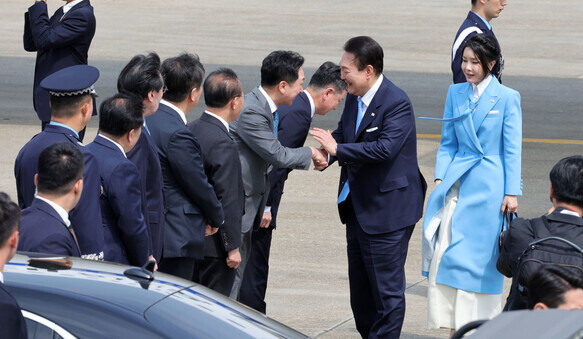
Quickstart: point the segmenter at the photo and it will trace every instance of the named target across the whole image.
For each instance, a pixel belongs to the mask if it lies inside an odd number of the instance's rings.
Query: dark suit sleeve
[[[402,99],[392,104],[383,115],[382,130],[378,139],[371,141],[366,141],[355,143],[338,144],[337,149],[337,159],[341,165],[345,162],[358,162],[363,163],[382,162],[393,158],[398,154],[409,135],[415,131],[414,126],[412,107],[408,100]],[[337,138],[338,134],[333,136]]]
[[[20,309],[12,297],[4,289],[4,287],[0,287],[0,293],[2,294],[0,297],[0,317],[2,324],[2,337],[7,338],[23,339],[27,338],[27,330],[25,322]]]
[[[44,241],[38,243],[38,247],[35,247],[35,252],[55,254],[59,255],[72,256],[77,256],[77,250],[74,250],[75,243],[68,238],[63,237],[61,234],[51,234],[42,240]]]
[[[172,135],[169,141],[167,155],[171,170],[178,183],[182,188],[192,202],[198,206],[203,214],[208,220],[211,226],[218,227],[222,225],[224,221],[224,216],[221,204],[218,199],[213,188],[209,183],[205,173],[199,145],[192,133],[186,129],[181,129]]]
[[[128,257],[130,264],[140,266],[146,263],[150,254],[149,249],[149,237],[142,213],[141,204],[141,186],[139,174],[134,164],[129,162],[123,162],[118,166],[114,170],[110,180],[109,199],[112,208],[118,219],[118,226],[122,240],[126,248]]]
[[[534,231],[529,220],[518,218],[511,222],[510,226],[503,239],[501,251],[497,263],[497,268],[499,272],[510,278],[517,267],[518,263],[518,258],[528,245],[531,242],[535,239]]]
[[[46,49],[59,47],[70,44],[70,42],[86,34],[91,26],[90,20],[93,20],[88,16],[93,15],[86,10],[72,10],[67,13],[59,24],[51,28],[47,10],[47,4],[42,1],[37,1],[29,9],[30,26],[35,45],[37,49]]]
[[[32,34],[30,22],[29,14],[27,11],[24,15],[24,26],[23,43],[25,51],[32,52],[38,51],[37,50]]]
[[[213,186],[217,196],[219,195],[225,217],[225,221],[219,230],[221,242],[225,251],[229,251],[241,247],[241,227],[243,207],[243,192],[239,192],[241,176],[240,169],[240,164],[234,163],[240,161],[236,145],[225,140],[217,143],[209,153],[210,158],[208,162],[212,164],[209,170],[212,172]]]

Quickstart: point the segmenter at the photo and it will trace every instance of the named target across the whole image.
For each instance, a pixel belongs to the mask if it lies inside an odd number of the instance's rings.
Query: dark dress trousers
[[[21,209],[31,206],[36,189],[34,182],[34,176],[37,172],[37,163],[40,152],[48,146],[58,142],[70,142],[78,146],[84,155],[83,191],[80,200],[75,208],[70,213],[70,220],[75,231],[82,255],[91,255],[94,259],[96,255],[103,259],[103,253],[105,246],[99,202],[101,183],[98,164],[93,154],[84,146],[78,140],[70,129],[64,127],[48,124],[44,131],[36,135],[20,150],[15,163],[15,173],[19,205]]]
[[[224,216],[221,204],[216,195],[205,174],[199,143],[176,111],[162,102],[157,112],[153,115],[146,118],[152,138],[157,147],[161,165],[164,182],[164,195],[166,206],[164,238],[164,245],[160,270],[166,273],[177,275],[191,281],[196,270],[195,261],[204,258],[205,228],[207,223],[214,227],[219,227],[223,224]],[[185,269],[186,264],[189,268]]]
[[[268,174],[270,185],[270,189],[266,205],[271,207],[272,220],[269,228],[258,228],[253,231],[252,242],[249,261],[246,268],[240,291],[239,301],[261,312],[266,313],[265,297],[268,279],[270,249],[273,230],[276,226],[277,213],[283,192],[285,182],[292,169],[274,167]],[[281,105],[278,108],[279,120],[277,137],[282,146],[292,148],[302,147],[307,137],[312,120],[310,103],[306,94],[302,91],[294,100],[291,106]]]
[[[18,251],[25,251],[54,254],[80,257],[78,246],[72,234],[60,216],[54,208],[45,201],[38,199],[34,199],[32,205],[22,211],[22,215],[20,221],[20,231],[18,247]]]
[[[72,7],[64,16],[62,6],[49,19],[47,5],[44,1],[36,1],[25,14],[24,33],[23,37],[24,49],[30,52],[37,52],[34,82],[34,107],[41,122],[50,122],[51,112],[49,105],[50,94],[39,86],[41,81],[49,75],[64,68],[88,63],[88,51],[96,29],[96,22],[93,10],[89,0],[85,0]],[[93,110],[95,115],[98,110]]]
[[[244,209],[244,193],[241,168],[237,147],[224,124],[215,117],[204,113],[199,119],[189,124],[189,128],[198,140],[201,150],[205,173],[217,196],[222,205],[225,217],[225,221],[217,233],[205,238],[205,252],[204,259],[198,264],[199,270],[199,282],[204,285],[225,295],[229,295],[235,278],[236,270],[228,267],[226,263],[228,251],[241,247],[241,222]]]
[[[163,243],[164,220],[163,181],[159,158],[156,147],[147,129],[142,127],[141,134],[135,146],[127,155],[128,159],[134,163],[138,169],[140,175],[142,191],[142,211],[150,236],[150,252],[159,264],[160,263]]]
[[[4,284],[0,281],[0,320],[2,324],[1,329],[1,334],[3,338],[25,339],[28,338],[28,334],[25,320],[22,315],[21,310],[17,302],[11,294],[7,290]]]
[[[336,156],[332,161],[337,160],[341,168],[339,194],[348,179],[350,191],[346,200],[338,205],[341,221],[346,224],[348,264],[351,305],[357,329],[363,338],[399,338],[405,312],[405,290],[406,284],[404,266],[408,248],[408,243],[415,224],[421,218],[426,188],[426,183],[418,168],[416,146],[416,130],[412,105],[405,92],[383,77],[382,83],[367,108],[356,133],[357,96],[347,94],[345,107],[337,128],[332,134],[338,143]]]
[[[480,33],[484,33],[495,37],[493,30],[489,28],[479,16],[473,12],[471,10],[456,34],[452,48],[452,60],[451,67],[453,74],[453,83],[462,83],[467,81],[461,67],[462,58],[463,52],[463,48],[468,39]]]
[[[101,213],[103,222],[103,228],[106,245],[105,260],[129,265],[142,266],[148,261],[149,253],[149,234],[142,214],[141,187],[140,177],[136,167],[114,143],[98,135],[93,142],[87,146],[95,156],[99,164],[103,190],[100,200]]]

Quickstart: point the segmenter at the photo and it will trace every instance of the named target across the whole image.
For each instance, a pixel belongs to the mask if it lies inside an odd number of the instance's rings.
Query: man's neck
[[[181,102],[175,102],[167,100],[164,100],[167,102],[177,107],[178,108],[186,115],[191,111],[193,107],[189,107],[187,100],[185,100]]]
[[[230,119],[230,110],[227,108],[212,108],[207,106],[205,109],[207,111],[223,119],[228,123],[230,123],[234,120]]]
[[[483,9],[484,8],[472,8],[472,10],[470,10],[485,20],[489,22],[493,19],[488,17]]]
[[[270,88],[262,86],[263,89],[267,94],[273,101],[275,104],[275,105],[279,107],[281,105],[279,93],[277,86]]]
[[[73,119],[69,119],[53,117],[50,120],[64,125],[66,125],[70,127],[77,132],[80,132],[84,127],[85,126],[81,127],[80,124],[76,124]]]

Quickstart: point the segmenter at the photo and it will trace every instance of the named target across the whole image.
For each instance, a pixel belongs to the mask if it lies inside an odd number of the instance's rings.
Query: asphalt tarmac
[[[365,34],[377,39],[385,50],[385,75],[409,94],[417,116],[441,117],[448,87],[451,83],[450,50],[453,36],[470,8],[468,0],[357,2],[316,2],[304,0],[289,2],[258,0],[242,2],[232,0],[215,2],[132,0],[93,0],[98,23],[98,28],[90,53],[90,63],[101,70],[101,78],[95,86],[102,99],[114,94],[117,74],[133,55],[156,50],[164,59],[184,51],[199,54],[207,72],[221,66],[231,66],[239,75],[247,93],[259,83],[259,66],[264,56],[274,49],[292,49],[305,56],[306,80],[322,62],[329,60],[338,62],[342,53],[342,44],[351,36]],[[513,0],[492,23],[507,61],[502,83],[521,92],[523,113],[523,165],[524,194],[519,200],[519,215],[527,217],[537,216],[548,210],[548,173],[556,161],[566,156],[583,153],[583,31],[573,28],[583,15],[583,4],[576,0],[553,2],[538,0]],[[308,171],[293,171],[288,179],[273,240],[269,283],[267,294],[267,314],[313,337],[324,338],[358,338],[349,305],[345,231],[337,215],[335,201],[340,167],[333,166],[324,172]],[[0,122],[0,189],[17,198],[12,168],[19,148],[41,129],[32,106],[32,86],[34,71],[34,54],[22,51],[23,13],[30,4],[15,0],[3,0],[0,4],[3,16],[0,26]],[[447,330],[426,330],[426,284],[420,273],[421,245],[419,224],[411,240],[407,264],[407,311],[403,333],[404,338],[447,337]],[[440,124],[417,119],[419,165],[428,182],[432,182]],[[333,130],[341,113],[340,106],[338,111],[314,118],[314,126]],[[95,134],[98,120],[93,119],[85,140],[89,143]],[[192,121],[202,113],[203,100],[187,117]],[[48,0],[50,11],[56,10],[62,1]],[[308,138],[308,144],[315,145],[314,139]]]

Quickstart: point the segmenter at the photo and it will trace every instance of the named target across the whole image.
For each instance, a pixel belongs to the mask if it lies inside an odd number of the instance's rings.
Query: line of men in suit
[[[47,128],[22,148],[15,165],[19,194],[40,205],[46,190],[34,177],[42,177],[45,159],[38,156],[48,146],[64,142],[83,153],[82,180],[78,168],[73,187],[68,181],[60,192],[69,197],[52,216],[61,218],[61,237],[69,248],[61,252],[45,247],[42,251],[72,255],[77,243],[81,254],[132,265],[143,265],[155,259],[161,271],[201,283],[264,312],[269,251],[272,230],[284,182],[290,170],[314,168],[321,171],[337,160],[342,167],[338,205],[342,222],[347,224],[347,232],[351,302],[358,329],[363,336],[399,334],[404,315],[404,266],[409,238],[416,222],[420,219],[426,186],[417,164],[414,114],[407,95],[383,76],[383,49],[373,38],[363,36],[349,39],[339,66],[327,61],[318,69],[304,92],[303,57],[292,51],[273,51],[262,61],[260,86],[244,96],[240,80],[232,70],[223,67],[205,77],[205,70],[197,56],[185,53],[162,61],[153,53],[134,57],[122,71],[118,79],[119,94],[104,100],[100,107],[99,135],[86,147],[78,142],[79,133],[91,118],[95,82],[99,73],[91,66],[74,66],[49,75],[40,85],[51,93],[52,116]],[[311,133],[323,147],[303,147],[313,114],[326,114],[346,97],[347,102],[337,129],[332,133],[316,128]],[[198,103],[204,89],[206,108],[201,118],[188,125],[186,116]],[[99,226],[81,225],[74,217],[76,210],[80,216],[96,212]],[[49,238],[48,230],[37,223],[35,232],[26,232],[26,238]],[[98,228],[98,245],[92,249],[82,240],[95,230],[90,227]],[[39,213],[30,206],[24,214]],[[39,250],[40,246],[30,246],[26,250]],[[270,197],[270,177],[274,179]]]

